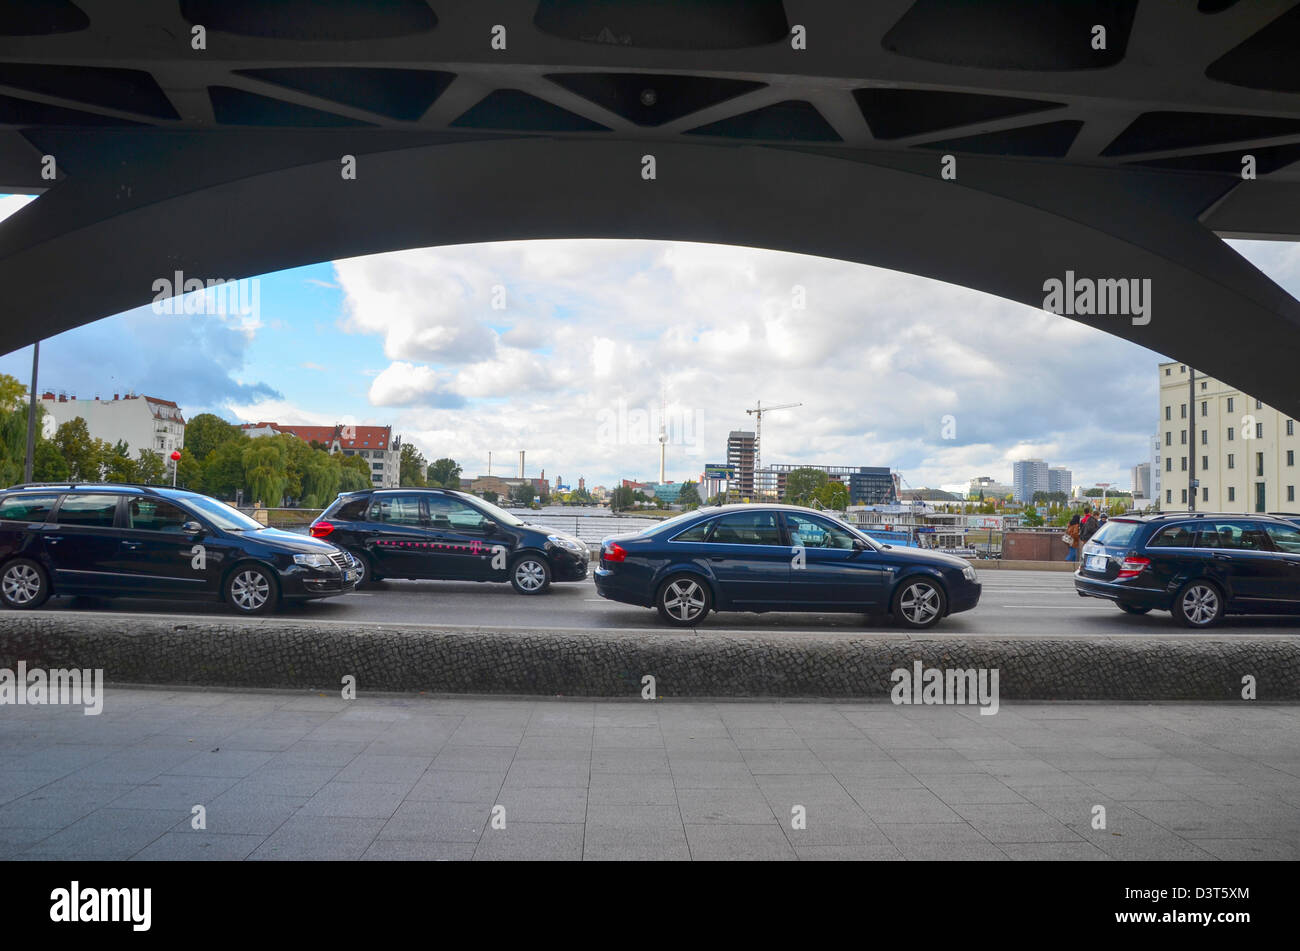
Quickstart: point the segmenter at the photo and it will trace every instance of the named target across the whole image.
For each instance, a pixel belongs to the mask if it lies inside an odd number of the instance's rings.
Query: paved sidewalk
[[[1300,706],[1249,704],[1005,704],[995,716],[979,716],[977,708],[896,707],[889,704],[617,702],[379,697],[348,702],[314,693],[108,689],[102,716],[84,716],[79,707],[0,706],[0,859],[1300,859]],[[206,810],[206,831],[190,828],[195,805]],[[1094,807],[1105,806],[1106,829],[1092,829]],[[798,806],[806,813],[806,829],[792,828]],[[504,829],[492,828],[493,808],[504,813]]]

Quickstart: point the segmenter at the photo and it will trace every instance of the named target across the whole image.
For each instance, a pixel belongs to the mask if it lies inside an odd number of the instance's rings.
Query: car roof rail
[[[156,490],[162,488],[166,489],[177,488],[168,485],[140,483],[91,481],[85,482],[61,481],[53,482],[32,482],[17,484],[9,487],[3,491],[33,488],[56,488],[69,490],[99,488],[135,488],[151,490],[156,495]]]

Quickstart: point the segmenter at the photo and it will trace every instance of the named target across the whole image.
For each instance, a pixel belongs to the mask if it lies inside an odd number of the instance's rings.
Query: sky
[[[768,250],[677,242],[550,239],[418,249],[316,264],[260,276],[249,314],[158,314],[149,304],[42,341],[39,388],[86,398],[130,391],[176,401],[188,418],[211,411],[233,422],[390,425],[431,460],[450,456],[469,478],[486,473],[514,475],[525,449],[527,474],[594,486],[658,479],[660,419],[665,426],[667,479],[698,478],[706,463],[723,463],[728,432],[753,429],[754,404],[802,403],[763,416],[762,460],[767,463],[887,466],[901,473],[906,486],[964,489],[971,478],[985,475],[1010,484],[1013,461],[1034,456],[1073,470],[1075,484],[1130,486],[1132,466],[1148,459],[1158,411],[1157,353],[1077,322],[970,289],[865,265]],[[1300,297],[1300,243],[1234,241],[1229,244],[1291,293]],[[1088,411],[1080,408],[1070,357],[1085,345],[1108,373],[1097,375]],[[31,348],[0,356],[0,372],[29,381]],[[0,196],[0,221],[32,199]]]

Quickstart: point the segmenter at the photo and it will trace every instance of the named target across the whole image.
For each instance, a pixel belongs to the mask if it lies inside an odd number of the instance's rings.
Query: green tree
[[[825,509],[837,511],[845,511],[850,501],[848,488],[842,483],[829,480],[815,491],[814,497]]]
[[[79,482],[95,482],[101,479],[102,440],[92,440],[85,419],[79,416],[62,424],[57,428],[53,441],[68,465],[70,479]]]
[[[426,485],[426,478],[427,460],[411,442],[403,442],[400,453],[400,485],[404,487],[421,487]]]
[[[497,504],[499,500],[498,493],[491,490],[485,490],[480,496],[486,501],[493,504]]]
[[[211,451],[201,463],[201,483],[204,493],[227,500],[234,500],[239,492],[247,487],[244,476],[243,453],[252,440],[246,436],[237,441],[224,442]]]
[[[318,449],[313,449],[305,461],[301,476],[304,505],[313,508],[323,508],[337,496],[342,479],[343,470],[338,458]]]
[[[178,488],[184,488],[193,491],[204,491],[202,479],[202,466],[191,451],[187,447],[181,449],[181,458],[177,463],[177,475],[176,484]]]
[[[288,480],[287,468],[288,450],[283,442],[275,438],[262,437],[250,440],[250,444],[243,449],[241,456],[243,467],[243,477],[251,493],[250,502],[260,502],[266,507],[279,507],[282,503]]]
[[[428,467],[427,481],[428,485],[456,489],[460,489],[460,477],[463,469],[452,459],[448,458],[442,458],[437,460]],[[530,486],[529,502],[536,492]]]
[[[687,480],[683,485],[678,497],[678,502],[683,505],[684,510],[693,510],[699,508],[702,503],[696,484],[692,481]]]
[[[36,481],[51,482],[58,482],[67,481],[70,475],[68,463],[53,442],[41,439],[37,443],[35,449],[33,472],[33,477]]]
[[[794,470],[787,475],[786,482],[786,501],[792,504],[808,506],[816,497],[816,492],[828,483],[829,477],[825,472],[819,469],[805,467]]]
[[[338,491],[343,492],[356,491],[373,487],[371,469],[366,459],[356,455],[345,455],[340,457],[341,473],[340,483]]]
[[[129,446],[124,440],[119,440],[116,444],[112,445],[107,452],[102,455],[100,462],[104,480],[109,482],[122,483],[128,483],[144,481],[140,478],[137,463],[131,458]]]
[[[214,449],[222,444],[247,438],[239,427],[213,414],[205,413],[196,416],[187,423],[185,431],[185,444],[198,462],[203,463]]]
[[[148,449],[139,451],[139,457],[136,467],[137,476],[134,481],[149,484],[165,484],[170,481],[169,460],[165,460],[160,453]]]
[[[520,504],[527,505],[531,504],[536,494],[534,486],[529,482],[525,482],[513,487],[510,493],[510,498],[514,501]]]

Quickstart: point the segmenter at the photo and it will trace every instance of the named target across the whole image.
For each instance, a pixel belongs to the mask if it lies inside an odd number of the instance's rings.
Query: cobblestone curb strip
[[[1001,700],[1242,700],[1243,678],[1253,676],[1259,701],[1300,700],[1300,638],[1206,634],[1151,637],[955,637],[879,634],[774,636],[656,631],[449,631],[391,624],[365,629],[283,620],[176,620],[105,615],[72,617],[9,613],[0,615],[0,668],[14,669],[21,659],[32,668],[103,668],[107,683],[338,689],[344,675],[355,675],[358,690],[637,698],[645,675],[654,675],[660,697],[888,698],[892,671],[921,661],[925,668],[998,669]]]

